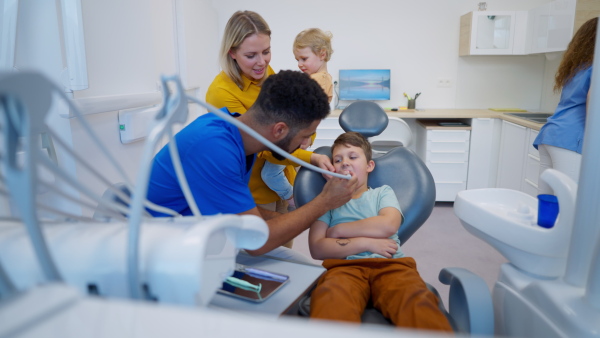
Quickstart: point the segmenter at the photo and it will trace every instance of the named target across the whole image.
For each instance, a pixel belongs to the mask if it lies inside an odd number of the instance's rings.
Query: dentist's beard
[[[276,145],[280,148],[289,153],[291,153],[300,148],[299,144],[295,149],[291,151],[289,150],[290,144],[292,140],[292,137],[287,137],[282,140],[274,144]],[[286,159],[283,156],[271,149],[272,154],[274,158],[280,161]]]

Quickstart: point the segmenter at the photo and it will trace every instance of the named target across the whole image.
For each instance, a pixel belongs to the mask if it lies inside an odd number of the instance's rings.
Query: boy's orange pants
[[[360,322],[362,314],[370,299],[375,308],[381,311],[384,316],[392,321],[396,326],[452,332],[452,327],[443,313],[438,307],[438,298],[429,290],[417,271],[415,259],[409,257],[395,259],[373,258],[349,260],[343,259],[330,259],[324,260],[323,265],[327,270],[321,278],[311,296],[311,318],[356,322]]]

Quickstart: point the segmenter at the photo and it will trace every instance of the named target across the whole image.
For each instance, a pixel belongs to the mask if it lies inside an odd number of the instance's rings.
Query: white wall
[[[101,1],[83,1],[82,7],[90,88],[75,93],[75,99],[155,92],[159,90],[159,82],[162,75],[180,74],[186,89],[195,88],[198,97],[203,98],[208,85],[212,81],[217,64],[217,54],[214,49],[217,44],[217,24],[216,13],[209,1],[184,0],[165,1],[161,0],[105,0]],[[119,136],[118,111],[87,116],[106,145],[124,168],[133,182],[135,181],[144,142],[121,144]],[[122,181],[112,166],[95,151],[88,159],[98,169],[110,178],[112,182]],[[84,152],[95,148],[91,139],[87,137],[78,122],[72,120],[73,138],[78,140],[76,150]],[[190,106],[189,122],[202,112],[198,107]],[[78,176],[85,181],[89,174],[81,169]],[[99,182],[94,184],[96,190],[102,192],[104,185]]]
[[[202,98],[218,67],[217,59],[218,31],[217,15],[209,0],[127,0],[106,0],[100,1],[82,0],[82,9],[89,88],[72,94],[75,99],[96,99],[99,103],[123,94],[158,93],[160,76],[180,73],[187,88],[196,88],[197,95]],[[60,11],[60,1],[20,0],[14,65],[20,70],[31,69],[41,71],[60,86],[63,82],[65,68]],[[68,109],[63,105],[54,107],[50,114],[50,123],[77,152],[85,157],[89,164],[113,182],[123,181],[98,149],[77,120],[63,118],[58,115],[68,113]],[[120,142],[117,110],[86,116],[102,142],[123,166],[131,181],[135,181],[140,159],[143,141],[124,145]],[[71,163],[58,148],[59,166],[67,169],[71,175],[85,182],[100,195],[106,187],[81,166]],[[189,121],[201,113],[200,109],[192,108]],[[91,214],[91,210],[82,210],[85,215]]]
[[[483,108],[498,107],[509,108],[540,109],[546,59],[542,56],[504,56],[500,57],[480,56],[458,57],[459,21],[461,15],[477,9],[478,0],[306,0],[301,2],[286,0],[255,0],[251,2],[236,0],[225,1],[213,0],[213,5],[219,16],[219,42],[226,22],[235,10],[253,10],[262,15],[272,28],[272,67],[277,71],[281,69],[297,69],[291,46],[295,35],[305,28],[318,27],[332,32],[334,53],[328,67],[334,79],[338,77],[338,70],[345,68],[392,68],[392,96],[390,102],[382,102],[383,107],[405,105],[404,91],[410,94],[422,92],[417,102],[417,108]],[[487,10],[525,10],[536,7],[551,0],[487,0]],[[437,88],[437,78],[449,78],[452,82],[452,88]]]

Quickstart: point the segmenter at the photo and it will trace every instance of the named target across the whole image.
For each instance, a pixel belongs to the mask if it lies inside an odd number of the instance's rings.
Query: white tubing
[[[328,175],[344,179],[350,179],[352,175],[344,175],[328,171],[301,160],[293,156],[289,153],[283,150],[243,123],[239,121],[235,118],[209,104],[203,102],[191,96],[187,96],[187,99],[205,108],[212,113],[241,129],[265,145],[267,145],[271,150],[276,152],[282,156],[298,164],[314,171],[316,171],[322,174]]]

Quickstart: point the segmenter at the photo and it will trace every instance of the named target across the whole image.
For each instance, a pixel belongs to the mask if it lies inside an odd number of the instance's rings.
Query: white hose
[[[243,130],[250,135],[282,156],[311,170],[316,171],[322,174],[333,176],[344,179],[350,179],[352,175],[344,175],[328,171],[301,160],[293,156],[289,153],[283,150],[243,123],[239,121],[235,118],[209,104],[203,102],[191,96],[186,96],[189,100],[205,108],[210,112],[227,121],[239,128]]]

